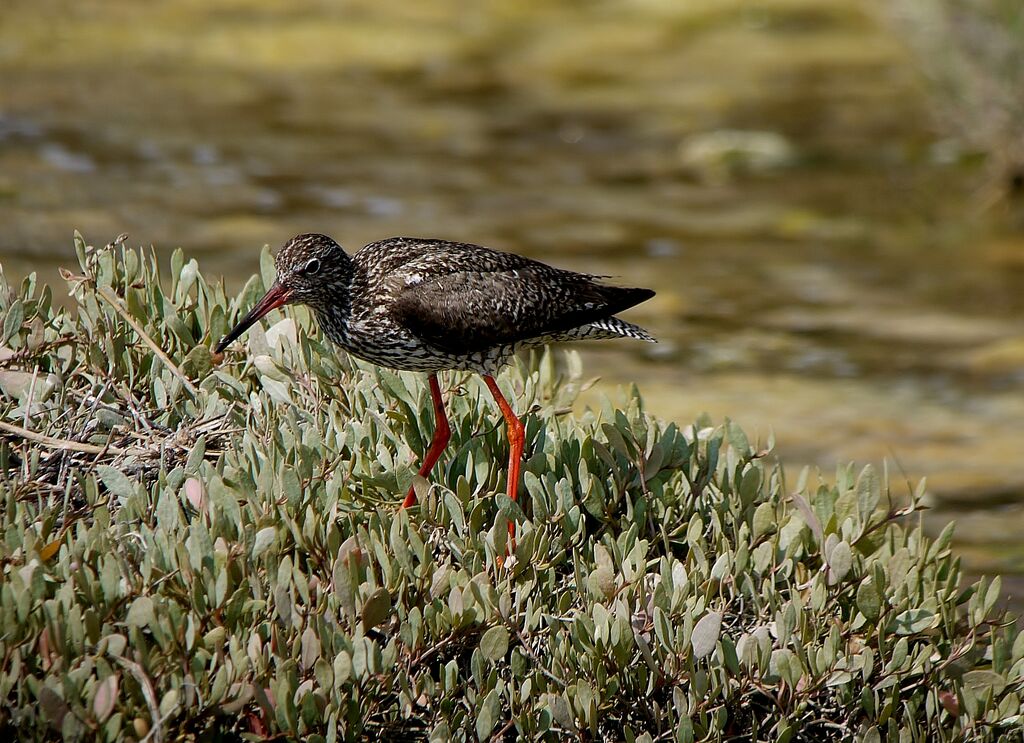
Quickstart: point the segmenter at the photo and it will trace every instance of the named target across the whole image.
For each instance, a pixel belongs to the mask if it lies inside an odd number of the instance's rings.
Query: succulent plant
[[[582,368],[573,352],[530,357],[499,380],[528,402],[524,497],[517,505],[501,493],[505,441],[482,401],[484,386],[468,377],[451,376],[453,446],[437,483],[418,482],[420,507],[397,510],[431,426],[428,391],[417,376],[388,372],[335,355],[302,310],[248,336],[247,350],[218,360],[207,349],[271,279],[271,263],[233,299],[176,251],[164,278],[153,255],[114,244],[95,250],[77,238],[80,274],[65,273],[73,309],[55,307],[52,290],[29,277],[16,289],[0,281],[0,463],[3,504],[0,558],[0,728],[26,739],[148,740],[286,737],[325,741],[365,739],[500,740],[1020,740],[1024,642],[1015,620],[999,613],[999,579],[963,586],[949,528],[932,541],[913,520],[923,490],[897,498],[876,469],[844,467],[828,480],[809,472],[787,484],[768,443],[751,443],[736,424],[702,419],[684,427],[652,416],[635,389],[622,406],[576,411]],[[519,522],[519,542],[504,566],[508,518]]]

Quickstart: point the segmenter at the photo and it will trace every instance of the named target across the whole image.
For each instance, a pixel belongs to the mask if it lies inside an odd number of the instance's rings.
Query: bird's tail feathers
[[[598,331],[603,331],[612,336],[628,337],[649,342],[658,342],[648,331],[641,327],[613,316],[589,323],[590,327]]]

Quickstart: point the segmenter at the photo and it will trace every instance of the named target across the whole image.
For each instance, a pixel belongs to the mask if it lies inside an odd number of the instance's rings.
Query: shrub
[[[26,738],[167,740],[189,738],[417,739],[840,740],[1019,740],[1024,642],[1014,622],[996,614],[999,579],[962,589],[948,529],[934,542],[905,517],[917,510],[919,494],[899,508],[874,469],[841,468],[832,485],[806,475],[788,487],[779,468],[732,423],[680,426],[651,417],[634,391],[624,409],[571,412],[580,381],[578,358],[546,355],[503,374],[501,383],[529,413],[522,508],[501,494],[507,447],[503,426],[476,378],[449,378],[453,443],[434,485],[418,482],[422,506],[396,510],[432,428],[429,397],[419,377],[364,366],[330,350],[300,309],[265,332],[254,327],[244,348],[216,366],[208,348],[269,281],[270,261],[233,301],[176,252],[167,282],[160,282],[156,258],[115,244],[96,251],[77,240],[82,274],[67,276],[75,312],[54,308],[51,290],[27,279],[18,290],[2,287],[3,493],[0,605],[0,725]],[[502,568],[509,518],[519,521],[519,543]]]

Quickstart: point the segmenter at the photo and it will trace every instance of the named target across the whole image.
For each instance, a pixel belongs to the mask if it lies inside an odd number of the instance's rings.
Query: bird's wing
[[[450,252],[434,249],[429,255],[406,262],[391,278],[396,283],[391,311],[392,318],[424,341],[451,353],[466,354],[564,331],[609,317],[654,295],[650,290],[603,286],[595,282],[592,277],[558,269],[522,257],[470,246],[456,244],[459,248]]]

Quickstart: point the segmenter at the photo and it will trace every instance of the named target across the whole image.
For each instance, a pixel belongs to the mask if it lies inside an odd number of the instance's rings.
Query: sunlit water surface
[[[326,231],[350,248],[393,234],[435,236],[483,243],[658,290],[657,297],[628,314],[662,339],[655,347],[624,341],[588,346],[584,363],[605,394],[635,380],[658,415],[687,422],[703,411],[733,418],[762,439],[773,429],[786,466],[818,465],[827,473],[848,460],[889,464],[894,492],[906,494],[905,480],[927,476],[935,507],[927,521],[934,530],[956,515],[960,548],[972,570],[1024,573],[1024,456],[1024,242],[979,209],[971,156],[937,134],[914,62],[867,6],[838,0],[660,0],[582,5],[561,2],[413,3],[383,0],[295,5],[282,1],[139,3],[132,0],[67,2],[7,0],[0,34],[0,258],[10,278],[35,270],[55,281],[57,265],[72,263],[72,229],[100,245],[122,232],[165,253],[179,245],[235,287],[256,269],[258,249],[304,231]]]

